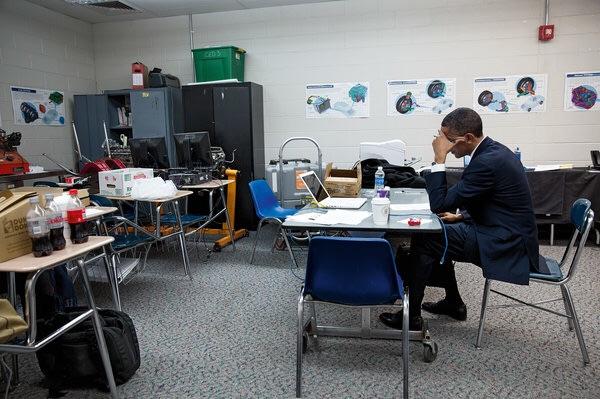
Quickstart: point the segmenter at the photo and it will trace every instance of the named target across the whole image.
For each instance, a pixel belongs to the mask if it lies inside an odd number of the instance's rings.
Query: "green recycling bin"
[[[246,50],[233,46],[224,46],[220,47],[210,47],[192,50],[194,61],[196,82],[202,82],[229,79],[236,79],[241,82],[244,81],[244,62]]]

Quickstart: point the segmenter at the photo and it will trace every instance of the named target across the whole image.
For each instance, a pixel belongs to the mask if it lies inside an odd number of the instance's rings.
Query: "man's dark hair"
[[[454,110],[447,115],[445,117],[441,123],[441,127],[448,127],[452,135],[463,136],[468,133],[470,133],[477,137],[481,137],[483,134],[481,118],[477,112],[472,109],[463,107]]]

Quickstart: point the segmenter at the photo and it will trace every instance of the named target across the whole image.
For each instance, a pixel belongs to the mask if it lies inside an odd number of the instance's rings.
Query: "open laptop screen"
[[[302,178],[305,184],[308,189],[312,194],[317,201],[320,202],[325,199],[328,198],[328,194],[315,173],[313,172],[303,175]]]

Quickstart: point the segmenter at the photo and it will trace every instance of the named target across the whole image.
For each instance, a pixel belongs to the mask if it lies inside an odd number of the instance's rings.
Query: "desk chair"
[[[293,215],[298,211],[297,209],[285,208],[281,207],[275,195],[268,184],[265,180],[255,180],[249,183],[250,191],[255,209],[256,214],[260,219],[258,225],[250,263],[252,265],[254,258],[257,244],[263,223],[273,222],[279,225],[278,233],[281,229],[281,225],[287,216]]]
[[[105,216],[99,221],[98,228],[98,234],[108,235],[114,237],[114,241],[105,247],[106,255],[110,263],[108,270],[110,271],[106,277],[112,281],[111,287],[116,309],[122,310],[118,284],[123,280],[119,274],[118,264],[122,253],[129,252],[135,253],[138,248],[142,247],[144,251],[141,257],[141,266],[138,267],[138,271],[142,271],[146,266],[148,254],[152,244],[155,242],[154,236],[128,218],[123,216]],[[90,199],[93,204],[100,206],[114,206],[112,201],[102,196],[94,195]],[[133,233],[129,232],[133,229]]]
[[[370,307],[384,305],[403,309],[403,322],[406,327],[409,323],[409,303],[408,292],[404,291],[403,282],[397,271],[391,246],[386,240],[377,238],[349,238],[320,236],[311,239],[309,247],[305,284],[300,293],[298,301],[297,351],[296,397],[301,397],[302,389],[302,355],[307,348],[309,334],[317,339],[318,329],[341,329],[337,327],[317,326],[315,304],[324,303],[361,308],[363,323],[370,322]],[[405,328],[402,332],[403,384],[403,398],[408,398],[409,329]],[[304,304],[310,305],[311,315],[305,324],[304,319]]]
[[[560,263],[550,258],[545,258],[550,272],[550,274],[530,273],[530,282],[557,286],[561,288],[562,298],[547,300],[535,303],[529,303],[500,292],[490,289],[492,280],[486,279],[484,289],[478,333],[475,347],[480,348],[489,293],[491,291],[521,304],[567,318],[570,331],[574,328],[583,357],[584,364],[589,364],[590,360],[570,291],[567,284],[575,274],[580,256],[584,249],[586,241],[594,220],[594,213],[591,209],[591,202],[586,199],[577,199],[571,207],[571,223],[575,226],[575,231],[564,253]],[[566,315],[538,305],[560,300],[564,301]],[[570,260],[570,265],[564,275],[563,268]],[[573,248],[577,242],[576,250],[573,255]],[[505,307],[516,305],[506,305]]]

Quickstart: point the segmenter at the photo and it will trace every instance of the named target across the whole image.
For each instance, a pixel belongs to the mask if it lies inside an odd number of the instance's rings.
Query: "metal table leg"
[[[16,288],[15,273],[11,271],[8,275],[8,288],[9,300],[14,308],[17,309],[16,298]],[[19,368],[18,355],[15,354],[11,356],[12,370],[12,378],[10,383],[13,387],[19,384]]]
[[[185,231],[182,222],[179,207],[178,201],[174,200],[172,203],[174,208],[174,210],[176,217],[177,223],[180,229],[178,236],[181,248],[185,274],[192,280],[193,279],[189,269],[189,260],[186,243],[185,236]]]
[[[117,390],[113,374],[109,356],[100,320],[91,289],[84,261],[80,259],[76,261],[83,279],[84,285],[89,306],[92,310],[92,320],[96,337],[98,344],[99,350],[106,375],[112,398],[118,398]]]
[[[287,232],[286,230],[282,225],[282,229],[283,237],[285,242],[292,261],[295,267],[297,268],[299,267],[297,261],[293,252],[291,248],[291,246],[287,236]]]

